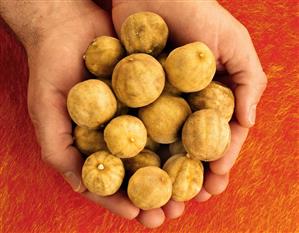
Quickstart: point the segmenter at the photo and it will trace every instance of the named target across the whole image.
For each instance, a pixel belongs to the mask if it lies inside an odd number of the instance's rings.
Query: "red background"
[[[298,1],[273,0],[261,1],[228,1],[221,1],[228,10],[247,26],[251,34],[258,53],[269,80],[269,85],[258,108],[257,123],[251,131],[238,160],[230,175],[230,184],[224,193],[202,204],[191,202],[187,204],[185,214],[177,220],[168,220],[160,228],[153,230],[146,229],[135,221],[128,221],[114,215],[74,193],[57,173],[42,163],[39,150],[26,108],[26,95],[28,76],[27,61],[25,51],[2,21],[0,24],[0,232],[106,232],[254,232],[299,232],[299,201],[298,146],[299,134],[298,120],[299,97],[299,70],[298,66],[299,48],[299,10]]]

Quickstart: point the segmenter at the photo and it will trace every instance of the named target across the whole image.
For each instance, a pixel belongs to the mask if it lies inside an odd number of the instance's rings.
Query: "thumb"
[[[261,67],[260,63],[250,39],[248,39],[247,47],[248,45],[247,51],[236,47],[237,52],[231,60],[226,63],[226,67],[231,77],[232,82],[236,85],[234,92],[236,101],[236,109],[235,111],[236,117],[241,126],[246,127],[251,127],[255,124],[256,112],[256,108],[259,101],[266,87],[267,81],[266,76]]]
[[[258,81],[250,83],[238,84],[235,89],[236,105],[236,109],[235,111],[236,117],[241,126],[246,127],[252,127],[255,123],[256,115],[256,111],[257,105],[263,92],[264,91],[266,86],[266,82],[261,80],[266,80],[265,76],[262,72],[259,77],[260,81]],[[237,75],[234,76],[235,79],[241,78],[243,77],[237,77]],[[244,76],[249,77],[248,75],[244,74]],[[238,75],[239,76],[242,74]]]
[[[76,148],[72,146],[73,142],[72,133],[72,125],[67,113],[65,103],[66,101],[64,95],[60,94],[55,91],[48,88],[34,86],[33,88],[32,83],[29,83],[28,104],[30,116],[36,131],[37,138],[41,147],[41,157],[43,161],[62,174],[65,179],[71,186],[74,191],[79,192],[86,191],[81,179],[81,169],[84,161],[79,152]]]
[[[230,15],[225,9],[220,6],[221,11],[223,11],[223,15],[230,20],[224,21],[222,29],[219,36],[219,51],[220,59],[224,65],[230,76],[230,78],[235,87],[234,91],[236,104],[235,114],[237,119],[241,126],[246,127],[250,127],[255,124],[256,110],[257,105],[266,87],[267,79],[262,67],[247,29]]]
[[[148,10],[153,11],[163,16],[167,23],[172,34],[174,41],[189,43],[197,40],[205,42],[213,51],[217,59],[218,63],[224,65],[230,76],[232,81],[235,85],[236,108],[235,112],[237,119],[241,126],[246,127],[254,126],[256,107],[266,86],[267,80],[262,68],[249,34],[245,27],[240,23],[218,3],[214,2],[211,4],[196,3],[200,5],[183,4],[179,5],[173,3],[161,2],[158,4],[150,4],[150,2],[123,1],[113,0],[113,21],[116,31],[119,33],[122,23],[127,16],[135,12]],[[197,17],[190,18],[190,12],[192,12],[192,6],[200,12],[196,14]],[[176,11],[180,11],[180,20],[177,19]],[[189,33],[183,33],[187,28]]]

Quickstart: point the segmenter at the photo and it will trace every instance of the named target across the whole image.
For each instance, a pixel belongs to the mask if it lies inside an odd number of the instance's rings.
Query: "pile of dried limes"
[[[79,83],[70,90],[67,100],[67,108],[72,119],[77,125],[74,131],[75,145],[81,153],[88,156],[82,169],[82,177],[84,184],[89,191],[101,196],[111,195],[118,191],[122,184],[126,174],[129,179],[127,187],[127,194],[133,204],[144,210],[161,207],[167,203],[171,198],[177,201],[186,201],[192,199],[201,189],[203,182],[203,166],[201,161],[211,161],[219,159],[230,143],[230,128],[228,123],[232,116],[234,109],[234,96],[229,88],[218,82],[212,81],[216,70],[216,63],[214,55],[208,47],[202,42],[194,42],[174,49],[169,54],[163,51],[166,45],[169,32],[166,23],[159,15],[149,12],[139,12],[128,17],[121,27],[120,40],[112,37],[102,36],[97,38],[89,45],[84,56],[86,66],[91,73],[97,77]],[[155,153],[161,144],[169,144],[170,155],[167,161],[162,166],[160,157]]]

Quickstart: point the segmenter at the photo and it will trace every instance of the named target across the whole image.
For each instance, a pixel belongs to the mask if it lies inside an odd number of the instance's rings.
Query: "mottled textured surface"
[[[138,13],[132,15],[126,19],[121,28],[121,32],[120,36],[123,44],[129,54],[136,53],[145,53],[150,54],[154,56],[158,55],[164,48],[167,42],[168,35],[169,33],[168,28],[165,22],[159,15],[148,12],[144,12]]]
[[[86,66],[90,72],[101,78],[109,78],[112,74],[114,66],[125,56],[125,52],[119,40],[111,37],[105,36],[101,36],[91,43],[85,53],[84,57]]]
[[[142,107],[148,105],[156,100],[160,95],[164,87],[165,77],[163,69],[159,62],[149,55],[140,53],[136,53],[126,57],[119,62],[115,67],[112,76],[112,84],[113,90],[115,94],[121,102],[128,106],[133,108]]]
[[[298,125],[299,93],[298,43],[299,39],[298,0],[276,0],[251,1],[227,0],[223,4],[240,20],[248,27],[269,80],[269,85],[258,108],[257,124],[251,131],[238,160],[230,175],[230,184],[224,193],[203,204],[188,202],[185,214],[177,220],[169,220],[160,228],[153,230],[146,229],[136,222],[124,220],[93,204],[74,193],[58,174],[42,163],[39,150],[34,135],[34,131],[29,119],[26,108],[26,93],[28,77],[28,70],[26,66],[26,57],[24,51],[4,25],[0,22],[0,233],[13,233],[24,232],[28,233],[73,232],[110,232],[164,232],[214,232],[282,232],[286,233],[299,231],[298,220],[299,199],[298,148],[299,129]]]
[[[155,166],[148,166],[138,169],[130,178],[128,184],[127,193],[129,198],[135,206],[139,207],[140,209],[147,210],[163,207],[170,199],[172,194],[172,183],[170,178],[166,172],[160,168]]]
[[[216,71],[216,66],[215,57],[212,52],[207,45],[201,42],[193,42],[174,49],[169,54],[165,62],[165,69],[169,83],[179,90],[179,91],[189,93],[199,91],[205,89],[212,80]]]
[[[204,170],[202,163],[189,158],[183,154],[178,154],[169,158],[163,166],[163,170],[167,172],[171,179],[173,186],[172,195],[172,199],[176,201],[186,201],[190,200],[196,196],[200,191],[202,187]]]
[[[86,127],[92,129],[96,129],[100,127],[100,125],[110,120],[114,115],[117,109],[117,102],[115,97],[112,91],[107,84],[99,80],[93,79],[89,79],[79,83],[72,87],[68,94],[67,99],[67,109],[69,114],[74,122],[78,125],[82,127]]]
[[[191,114],[191,110],[186,100],[185,101],[182,97],[178,97],[169,95],[161,95],[155,102],[149,105],[139,109],[138,114],[139,117],[143,122],[147,130],[148,135],[156,142],[163,144],[167,144],[175,142],[178,139],[179,131],[183,125],[187,118]]]
[[[85,161],[82,170],[82,176],[83,182],[86,188],[91,192],[101,196],[108,196],[113,194],[117,192],[121,185],[125,174],[125,170],[122,161],[118,158],[107,151],[102,150],[97,152],[96,152],[89,156]]]

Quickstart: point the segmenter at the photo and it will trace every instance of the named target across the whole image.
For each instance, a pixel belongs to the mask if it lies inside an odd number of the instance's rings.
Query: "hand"
[[[233,89],[236,101],[235,115],[237,119],[230,122],[232,136],[230,146],[221,159],[209,163],[209,169],[205,174],[204,186],[195,199],[199,201],[205,201],[211,197],[224,191],[228,184],[229,172],[235,161],[247,136],[249,128],[253,126],[255,122],[256,107],[266,86],[267,80],[262,68],[248,32],[244,26],[240,23],[222,7],[215,1],[148,1],[126,0],[113,0],[113,22],[117,33],[119,34],[122,22],[131,14],[140,11],[152,11],[162,16],[165,20],[170,30],[170,40],[177,46],[196,41],[201,41],[207,44],[212,50],[217,60],[217,70],[222,72],[225,70],[228,74],[226,79],[222,80],[229,84]],[[141,211],[138,218],[140,222],[149,227],[155,227],[163,223],[164,219],[164,214],[159,210]],[[173,212],[177,216],[182,214],[183,208],[180,203],[171,202],[167,209],[163,208],[165,215],[170,217]]]
[[[59,8],[68,12],[59,12],[57,17],[48,25],[36,34],[35,44],[26,44],[29,61],[30,75],[28,93],[28,104],[30,116],[34,125],[39,143],[42,151],[42,159],[62,174],[76,192],[80,192],[84,196],[117,214],[129,219],[135,218],[139,214],[139,209],[132,205],[128,198],[120,192],[109,197],[100,197],[88,192],[81,182],[81,169],[84,162],[76,148],[72,146],[73,142],[72,135],[72,124],[66,108],[66,99],[68,92],[72,86],[86,78],[87,74],[84,71],[84,65],[82,57],[89,43],[96,37],[100,35],[113,35],[113,26],[109,17],[106,12],[101,9],[90,1],[84,1],[73,6],[62,7],[60,2]],[[29,39],[25,41],[34,41]]]
[[[68,92],[72,86],[88,77],[85,71],[82,57],[89,43],[96,37],[102,35],[113,35],[113,25],[107,13],[90,1],[83,0],[81,1],[55,2],[45,2],[41,4],[37,2],[9,1],[0,2],[0,11],[1,15],[14,31],[23,43],[27,51],[30,73],[28,91],[28,110],[36,132],[37,138],[41,147],[42,159],[63,175],[75,191],[115,213],[125,218],[132,219],[138,215],[139,220],[145,217],[139,213],[139,209],[134,206],[123,193],[119,192],[109,197],[100,197],[87,191],[81,180],[81,171],[83,160],[78,150],[73,146],[72,131],[72,124],[66,108],[66,99]],[[172,206],[174,202],[170,201],[163,209],[167,214],[167,209],[172,209],[168,217],[175,217],[182,212],[183,203],[176,204],[174,209]],[[158,223],[154,223],[156,216],[147,214],[154,226],[160,225],[161,217],[158,213]],[[109,1],[101,2],[102,6],[109,9]],[[160,208],[160,213],[164,214]]]

